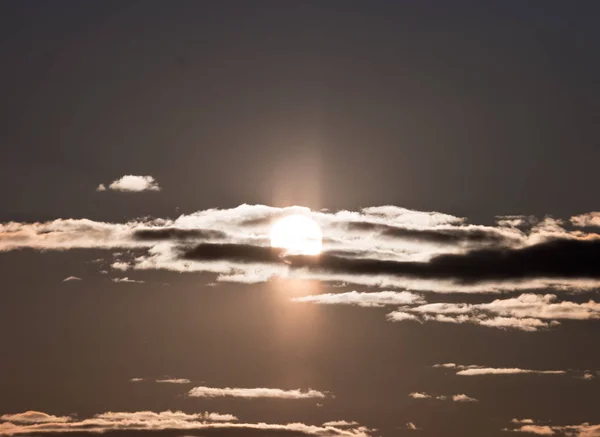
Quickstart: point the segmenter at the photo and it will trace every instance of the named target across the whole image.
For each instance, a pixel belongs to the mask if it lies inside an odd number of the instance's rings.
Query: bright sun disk
[[[322,231],[316,221],[304,215],[295,214],[287,216],[278,221],[272,226],[270,236],[272,247],[277,248],[286,249],[288,253],[306,255],[315,255],[320,253],[322,248]]]

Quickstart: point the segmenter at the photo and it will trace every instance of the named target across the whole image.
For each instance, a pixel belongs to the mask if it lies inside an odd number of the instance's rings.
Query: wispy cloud
[[[479,402],[478,400],[465,394],[458,394],[447,396],[449,395],[432,395],[427,393],[421,392],[413,392],[408,395],[414,399],[431,399],[444,401],[447,400],[451,400],[454,402]]]
[[[157,379],[156,382],[159,383],[179,384],[187,384],[191,383],[191,380],[183,378],[167,378],[165,379]]]
[[[551,425],[529,419],[513,419],[510,423],[521,426],[511,428],[507,428],[503,431],[508,431],[533,434],[545,436],[550,435],[564,435],[572,437],[596,437],[600,436],[600,424],[583,423],[578,425]]]
[[[204,397],[208,398],[221,397],[234,397],[250,399],[257,398],[297,399],[324,398],[328,396],[326,392],[310,389],[303,391],[299,389],[290,390],[286,390],[274,388],[217,388],[200,386],[193,388],[189,391],[188,395],[192,397]]]
[[[154,178],[155,177],[149,176],[125,175],[108,185],[108,190],[127,192],[155,191],[159,191],[160,187]],[[106,191],[107,189],[106,185],[100,184],[96,189],[96,191]]]
[[[508,328],[526,331],[535,331],[552,327],[560,324],[559,320],[579,320],[600,319],[600,304],[592,300],[584,303],[579,303],[568,301],[558,301],[557,295],[551,294],[541,295],[526,293],[514,298],[498,299],[488,303],[477,304],[455,303],[433,303],[412,307],[402,307],[399,311],[388,314],[388,319],[392,321],[414,320],[422,322],[429,321],[452,323],[468,323],[497,328]],[[407,312],[420,315],[418,317],[405,317]]]
[[[424,303],[423,298],[419,295],[409,292],[404,291],[400,292],[389,291],[373,292],[362,292],[353,291],[341,293],[331,293],[293,298],[292,301],[297,302],[322,304],[331,305],[353,305],[363,307],[381,307],[389,305],[403,305],[420,303]]]
[[[567,373],[565,370],[541,370],[517,368],[498,368],[475,365],[460,365],[452,363],[447,363],[443,364],[437,364],[432,367],[437,368],[444,368],[453,369],[456,373],[456,375],[463,376],[497,375],[533,374],[563,375]]]
[[[22,424],[43,423],[63,423],[68,422],[73,419],[68,416],[60,416],[50,415],[42,412],[36,411],[26,411],[26,412],[14,414],[5,414],[0,416],[0,420],[5,421]]]
[[[359,423],[355,421],[338,420],[336,421],[330,421],[323,423],[323,426],[342,427],[352,426],[356,426],[360,424]]]
[[[111,431],[126,430],[152,431],[169,430],[240,429],[254,429],[269,432],[294,432],[314,436],[367,437],[372,430],[362,426],[352,427],[317,426],[300,423],[277,424],[257,423],[238,423],[236,417],[230,414],[208,413],[189,414],[179,411],[164,411],[159,413],[147,411],[137,412],[110,412],[94,415],[93,417],[80,420],[70,419],[62,421],[44,421],[43,417],[57,417],[38,412],[29,412],[18,415],[4,415],[2,421],[6,417],[16,417],[27,414],[36,413],[43,421],[20,422],[13,420],[0,423],[0,434],[4,436],[70,432],[91,433],[103,433]]]
[[[128,277],[125,277],[121,278],[112,278],[111,281],[117,283],[136,283],[141,284],[145,283],[145,281],[139,280],[135,280],[131,279]]]
[[[75,276],[69,276],[65,278],[64,278],[62,282],[80,281],[82,280],[82,278]]]

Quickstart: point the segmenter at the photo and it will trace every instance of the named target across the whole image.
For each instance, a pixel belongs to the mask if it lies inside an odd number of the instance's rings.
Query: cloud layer
[[[109,412],[95,415],[90,418],[79,420],[68,418],[60,418],[40,412],[31,411],[24,413],[1,416],[4,422],[0,423],[0,435],[9,436],[13,435],[74,432],[104,433],[109,431],[124,430],[136,430],[149,431],[172,430],[233,429],[255,429],[265,431],[286,431],[315,436],[367,437],[371,430],[365,427],[357,426],[340,428],[328,425],[318,426],[299,423],[278,424],[256,423],[239,423],[237,418],[231,414],[208,413],[189,414],[179,411],[171,411],[167,410],[159,413],[149,411],[129,412]],[[22,418],[29,418],[28,422]]]

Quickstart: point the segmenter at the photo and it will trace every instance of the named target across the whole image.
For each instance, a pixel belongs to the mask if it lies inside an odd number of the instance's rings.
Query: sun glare
[[[271,243],[271,247],[286,249],[290,254],[315,255],[320,253],[322,248],[322,232],[318,224],[312,219],[303,215],[289,215],[276,222],[272,227],[270,235]]]

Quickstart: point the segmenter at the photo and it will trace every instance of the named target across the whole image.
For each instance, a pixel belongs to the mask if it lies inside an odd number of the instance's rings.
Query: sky
[[[290,1],[0,0],[0,333],[0,436],[51,435],[129,437],[261,436],[376,437],[401,436],[600,436],[600,350],[596,344],[600,333],[600,207],[594,194],[600,137],[600,32],[597,22],[600,6],[596,1]],[[318,255],[302,246],[307,228],[281,225],[289,215],[302,216],[320,230]],[[283,230],[284,247],[272,247],[273,226]]]

